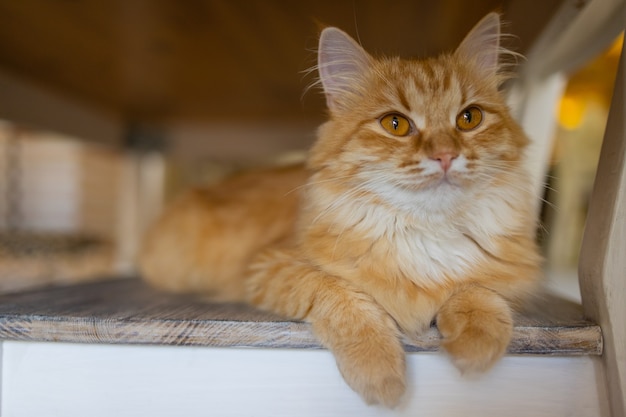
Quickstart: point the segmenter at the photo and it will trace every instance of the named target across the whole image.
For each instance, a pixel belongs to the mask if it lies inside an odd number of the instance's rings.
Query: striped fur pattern
[[[462,372],[484,372],[504,354],[512,333],[512,310],[535,289],[541,262],[534,240],[535,222],[532,194],[523,162],[527,138],[509,114],[498,87],[502,81],[499,16],[491,13],[475,26],[455,52],[424,60],[372,57],[340,29],[327,28],[321,34],[318,69],[331,116],[321,128],[306,165],[242,174],[210,189],[193,191],[177,201],[147,235],[139,262],[145,280],[169,291],[203,293],[222,300],[243,301],[294,319],[310,321],[321,342],[333,352],[345,381],[366,401],[393,407],[401,402],[405,389],[405,358],[401,338],[419,334],[436,319],[443,347]]]

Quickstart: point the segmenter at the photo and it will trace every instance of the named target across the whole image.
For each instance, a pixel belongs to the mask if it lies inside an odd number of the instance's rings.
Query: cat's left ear
[[[369,68],[371,61],[371,57],[360,45],[344,32],[334,27],[328,27],[322,31],[319,42],[318,59],[318,69],[321,83],[324,89],[328,107],[332,110],[341,108],[345,95],[359,94],[362,86],[360,81]]]
[[[474,61],[478,68],[484,76],[492,76],[497,73],[499,66],[500,42],[500,16],[494,12],[488,14],[480,21],[473,28],[464,39],[456,51],[455,54],[465,61]]]

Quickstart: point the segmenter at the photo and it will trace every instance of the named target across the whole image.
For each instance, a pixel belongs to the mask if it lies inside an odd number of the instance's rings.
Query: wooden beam
[[[113,115],[106,113],[79,101],[39,87],[27,81],[12,75],[0,69],[0,118],[12,122],[25,126],[54,132],[70,136],[78,139],[94,141],[106,144],[119,145],[122,141],[124,129],[122,121]]]
[[[534,190],[539,197],[543,194],[544,182],[553,146],[553,140],[555,128],[554,109],[565,87],[567,74],[576,69],[599,53],[615,39],[623,28],[621,17],[625,14],[626,4],[625,0],[592,0],[585,2],[578,0],[565,0],[527,54],[527,61],[521,70],[520,76],[510,90],[509,102],[515,116],[531,139],[531,144],[527,153],[527,162]],[[541,206],[538,198],[537,212]]]
[[[570,73],[597,55],[613,41],[623,29],[622,17],[626,8],[626,2],[622,0],[591,0],[587,1],[573,0],[565,0],[562,5],[528,53],[528,63],[523,70],[536,78],[544,78],[558,72]]]

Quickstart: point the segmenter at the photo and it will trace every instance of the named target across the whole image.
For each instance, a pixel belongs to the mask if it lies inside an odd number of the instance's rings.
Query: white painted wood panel
[[[626,199],[626,110],[626,49],[623,48],[610,111],[593,190],[590,200],[587,222],[580,255],[579,274],[583,304],[586,316],[601,325],[604,341],[603,361],[606,371],[612,412],[614,417],[626,417],[626,326],[623,321],[626,314],[625,296],[626,292]],[[623,27],[626,27],[626,1],[624,4],[622,19]]]
[[[409,392],[401,406],[393,411],[365,405],[344,383],[329,352],[324,350],[300,350],[98,345],[20,342],[3,342],[2,393],[1,416],[6,417],[33,416],[212,416],[418,416],[508,416],[577,416],[584,417],[607,416],[601,405],[607,403],[596,388],[596,373],[600,369],[598,359],[589,357],[508,356],[491,372],[479,378],[463,378],[442,354],[408,354]]]

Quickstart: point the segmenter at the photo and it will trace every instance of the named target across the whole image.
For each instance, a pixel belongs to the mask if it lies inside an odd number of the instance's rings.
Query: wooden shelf
[[[212,303],[195,297],[166,294],[155,291],[136,279],[116,279],[106,281],[4,295],[0,296],[0,339],[9,340],[117,344],[133,344],[276,348],[322,348],[307,323],[290,321],[272,314],[255,310],[244,305]],[[508,352],[513,354],[572,355],[600,355],[602,351],[602,335],[599,326],[583,319],[581,306],[550,295],[541,296],[529,309],[531,313],[517,316],[513,339]],[[407,351],[436,351],[439,347],[439,333],[433,326],[418,339],[405,341]]]

